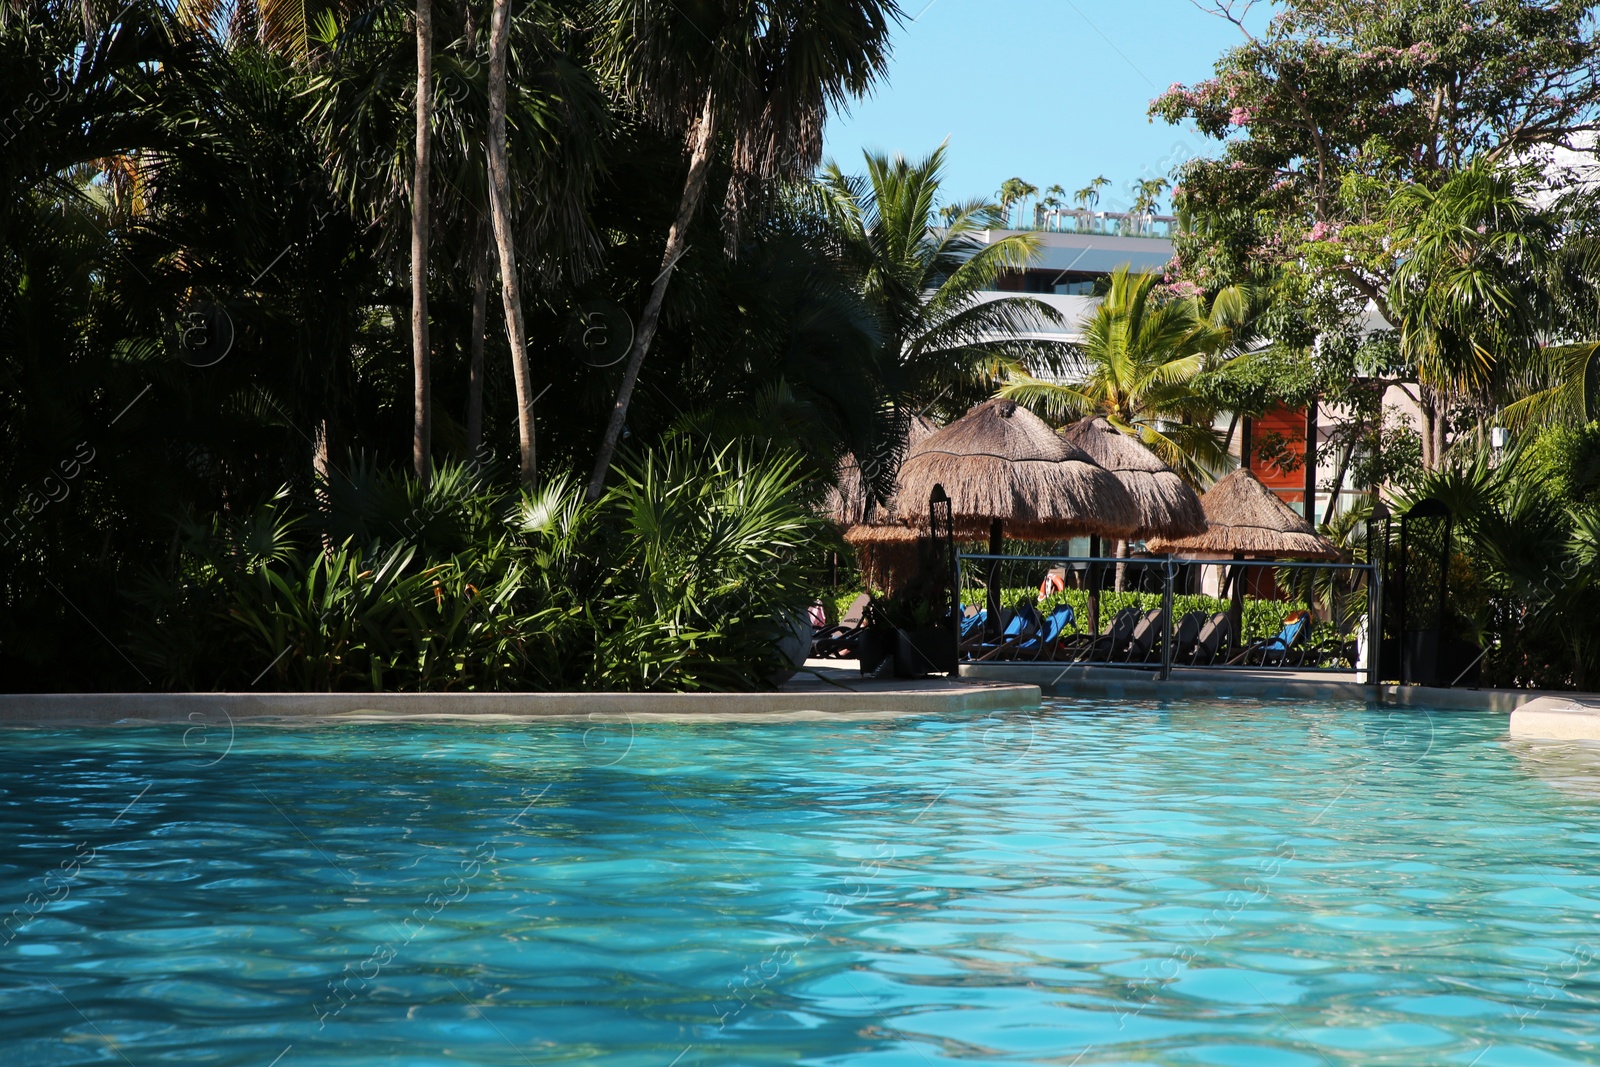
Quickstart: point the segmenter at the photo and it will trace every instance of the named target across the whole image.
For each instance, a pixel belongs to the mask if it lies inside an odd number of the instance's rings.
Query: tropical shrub
[[[1552,428],[1532,436],[1497,458],[1489,447],[1453,449],[1451,465],[1424,478],[1414,492],[1398,502],[1397,512],[1426,497],[1449,506],[1455,518],[1447,583],[1446,627],[1487,649],[1482,678],[1487,685],[1584,689],[1600,678],[1600,618],[1593,610],[1593,599],[1600,586],[1600,422],[1580,428]]]
[[[623,465],[616,485],[593,505],[569,477],[529,494],[514,493],[488,472],[460,465],[440,470],[431,486],[354,461],[352,479],[334,479],[322,493],[323,507],[280,493],[236,522],[187,523],[179,532],[175,563],[168,574],[147,576],[135,593],[134,653],[170,689],[248,688],[259,683],[286,690],[656,690],[760,688],[782,666],[776,643],[813,597],[822,524],[808,508],[798,460],[680,443]]]

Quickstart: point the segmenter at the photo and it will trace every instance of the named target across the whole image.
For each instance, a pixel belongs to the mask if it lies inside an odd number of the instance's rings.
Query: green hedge
[[[1284,615],[1296,606],[1290,603],[1246,597],[1243,606],[1243,629],[1246,640],[1276,635],[1281,628]],[[1163,596],[1159,593],[1105,591],[1099,595],[1101,628],[1119,611],[1130,606],[1146,611],[1161,608]],[[1070,589],[1040,600],[1037,606],[1045,614],[1064,602],[1074,609],[1076,631],[1083,632],[1088,628],[1087,590]],[[1191,611],[1226,612],[1230,609],[1227,600],[1209,596],[1186,594],[1173,597],[1174,616],[1180,618]],[[1019,599],[1037,599],[1037,588],[1003,588],[1002,605],[1013,608]],[[982,604],[985,595],[979,587],[964,591],[963,604]]]
[[[1261,600],[1255,597],[1245,597],[1245,640],[1274,636],[1283,626],[1283,617],[1298,606],[1287,600]],[[1123,608],[1138,608],[1145,612],[1162,606],[1162,593],[1122,592],[1103,592],[1101,596],[1101,627]],[[1081,589],[1070,589],[1038,600],[1038,608],[1044,614],[1064,602],[1071,606],[1075,617],[1074,628],[1078,632],[1088,629],[1088,593]],[[1188,593],[1173,596],[1173,613],[1180,618],[1193,611],[1227,611],[1227,600]],[[836,623],[862,591],[858,589],[834,589],[821,594],[822,606],[827,612],[827,621]],[[1013,609],[1019,599],[1038,597],[1038,588],[1017,586],[1000,590],[1000,603]],[[1319,622],[1312,630],[1312,641],[1324,641],[1339,638],[1339,628],[1329,622]],[[962,591],[962,605],[982,605],[984,590],[974,587]]]
[[[1286,614],[1300,606],[1293,602],[1246,597],[1243,606],[1243,627],[1245,640],[1271,637],[1279,633]],[[1160,593],[1106,591],[1100,594],[1100,622],[1102,627],[1123,607],[1134,606],[1144,611],[1160,608],[1162,600]],[[1075,615],[1074,632],[1084,632],[1088,626],[1087,591],[1073,589],[1057,593],[1038,602],[1039,611],[1046,613],[1063,603],[1071,605]],[[1174,595],[1174,615],[1180,618],[1191,611],[1228,612],[1230,603],[1225,599],[1201,595]],[[862,589],[829,591],[821,597],[830,623],[837,622]],[[1002,589],[1002,605],[1012,607],[1023,598],[1037,598],[1037,587],[1008,587]],[[1333,623],[1318,623],[1313,627],[1312,640],[1318,642],[1337,639],[1341,634]],[[962,603],[968,605],[984,603],[984,592],[980,587],[963,590]]]

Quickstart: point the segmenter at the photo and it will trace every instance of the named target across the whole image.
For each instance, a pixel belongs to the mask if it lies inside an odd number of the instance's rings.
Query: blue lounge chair
[[[1062,633],[1074,618],[1073,608],[1063,603],[1040,620],[1037,628],[1031,633],[1025,633],[1015,640],[998,644],[979,658],[986,659],[1040,659],[1048,655],[1052,660]]]
[[[1268,639],[1252,642],[1232,660],[1229,664],[1249,663],[1253,657],[1260,666],[1287,666],[1292,655],[1297,665],[1303,660],[1306,638],[1310,631],[1311,615],[1305,611],[1296,611],[1287,616],[1278,635]]]
[[[994,658],[1037,634],[1042,625],[1037,610],[1025,603],[1019,603],[1011,619],[1002,633],[999,641],[994,643],[980,643],[969,647],[972,660],[984,660]]]
[[[1042,628],[1038,635],[1018,644],[1015,650],[1015,658],[1027,657],[1035,660],[1055,658],[1062,636],[1075,620],[1075,612],[1069,604],[1060,604],[1044,618]]]
[[[971,611],[971,614],[964,614],[961,620],[959,634],[960,640],[965,641],[980,634],[987,619],[987,609],[980,608],[974,609],[968,608],[964,611]]]

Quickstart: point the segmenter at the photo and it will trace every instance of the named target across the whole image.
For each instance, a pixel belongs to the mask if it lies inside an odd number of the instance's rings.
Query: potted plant
[[[863,613],[863,630],[858,650],[858,659],[861,673],[864,677],[883,678],[894,676],[897,632],[885,607],[888,598],[873,596]]]
[[[890,595],[873,598],[868,608],[868,626],[861,656],[862,673],[876,677],[885,677],[884,664],[891,659],[894,678],[920,678],[932,673],[954,673],[956,669],[956,643],[950,612],[949,585],[936,570],[925,569]]]

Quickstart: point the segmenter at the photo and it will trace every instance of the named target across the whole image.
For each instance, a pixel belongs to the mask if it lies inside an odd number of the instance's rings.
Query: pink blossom
[[[1320,241],[1330,239],[1336,236],[1339,228],[1337,224],[1332,224],[1318,220],[1307,234],[1307,241]]]
[[[1481,223],[1475,228],[1479,234],[1485,234],[1487,230],[1486,224]]]
[[[1242,106],[1235,106],[1230,113],[1229,121],[1232,126],[1245,126],[1253,119],[1254,113],[1252,109]]]

